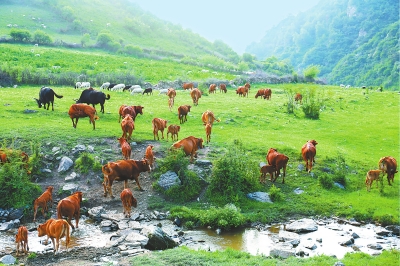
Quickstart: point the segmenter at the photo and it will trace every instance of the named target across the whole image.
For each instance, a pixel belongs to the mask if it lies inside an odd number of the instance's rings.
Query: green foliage
[[[52,39],[51,38],[48,34],[41,30],[36,30],[34,33],[33,37],[33,41],[38,44],[48,44],[52,43]]]
[[[321,186],[326,189],[331,189],[333,187],[334,183],[333,179],[332,178],[329,174],[325,173],[322,173],[318,175],[318,181]]]
[[[284,194],[282,193],[280,188],[277,188],[274,184],[270,187],[269,192],[269,196],[273,202],[278,202],[284,200]]]
[[[126,53],[130,55],[138,56],[142,54],[143,52],[143,50],[138,46],[133,45],[129,44],[130,45],[126,45],[125,48],[124,47]]]
[[[315,65],[310,65],[312,66],[308,66],[304,71],[304,78],[305,76],[306,80],[311,81],[315,80],[317,76],[320,72],[320,70],[319,66]]]
[[[42,167],[42,157],[40,148],[40,144],[41,143],[32,141],[30,145],[31,151],[32,153],[29,158],[29,165],[31,173],[31,177],[34,177],[42,174],[40,170]]]
[[[90,39],[90,35],[89,33],[85,33],[82,37],[81,39],[81,43],[82,47],[84,47],[89,43]]]
[[[94,156],[90,153],[86,152],[82,152],[75,162],[75,168],[81,172],[82,173],[87,173],[90,171],[97,171],[101,169],[101,165],[99,161],[97,160],[95,160]]]
[[[303,110],[305,117],[312,119],[319,119],[320,111],[324,104],[322,97],[318,94],[317,95],[317,90],[314,88],[310,89],[308,89],[303,97],[303,104],[301,105],[301,109]]]
[[[288,101],[287,100],[286,109],[288,114],[293,114],[295,109],[295,103],[294,99],[296,92],[293,88],[285,88],[284,91]]]
[[[343,184],[341,185],[346,186],[346,182],[347,168],[345,160],[345,157],[341,154],[339,153],[336,158],[336,169],[335,167],[334,173],[333,180],[338,183]]]
[[[97,38],[97,45],[100,47],[106,48],[110,46],[109,45],[113,43],[113,39],[111,35],[112,34],[106,33],[100,33]]]
[[[235,203],[247,193],[249,193],[252,189],[257,188],[259,171],[257,168],[257,163],[252,160],[247,156],[242,143],[238,140],[235,140],[233,144],[227,147],[228,151],[225,155],[216,160],[212,173],[210,184],[207,190],[207,194],[210,199],[222,203]]]
[[[292,74],[294,70],[292,65],[290,64],[289,60],[277,60],[279,59],[274,56],[273,56],[266,58],[262,63],[262,69],[268,73],[271,73],[276,75],[280,75]],[[295,82],[297,82],[297,75],[296,73],[296,78],[294,78]]]
[[[189,162],[185,154],[182,149],[171,149],[163,159],[158,160],[158,166],[155,173],[153,175],[157,178],[162,174],[168,171],[176,172],[180,181],[180,185],[173,186],[165,191],[161,188],[155,186],[158,190],[166,195],[170,200],[178,202],[184,202],[192,199],[198,195],[201,189],[201,185],[200,180],[197,176],[196,173],[187,169]]]
[[[31,35],[29,31],[27,30],[22,29],[18,29],[12,28],[10,32],[10,35],[14,41],[21,42],[29,42],[31,38]]]

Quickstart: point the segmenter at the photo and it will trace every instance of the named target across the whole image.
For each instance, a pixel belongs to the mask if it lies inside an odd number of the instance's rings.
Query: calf
[[[178,107],[178,117],[180,121],[180,124],[183,124],[186,120],[187,122],[187,115],[190,111],[191,107],[190,105],[183,105]]]
[[[122,136],[122,138],[126,138],[129,141],[131,138],[132,133],[135,128],[134,126],[134,122],[132,118],[128,113],[121,122]]]
[[[39,237],[47,235],[52,241],[53,245],[54,255],[59,249],[59,244],[60,240],[62,237],[66,237],[66,251],[68,251],[68,247],[70,240],[70,229],[69,225],[67,221],[63,219],[55,219],[51,218],[44,223],[39,225],[37,228],[38,234]]]
[[[190,94],[193,101],[193,103],[196,107],[198,104],[198,102],[201,97],[201,91],[199,89],[195,88],[192,90],[191,90]]]
[[[132,206],[136,208],[137,206],[137,200],[133,196],[132,192],[128,187],[121,192],[120,197],[122,202],[123,208],[123,213],[125,216],[125,218],[130,218],[131,216],[131,208]]]
[[[277,178],[280,174],[280,169],[283,169],[283,179],[282,183],[286,182],[285,181],[286,171],[287,163],[289,159],[286,155],[280,153],[274,148],[270,148],[266,157],[268,164],[273,166],[275,170],[275,178],[271,181],[274,182],[275,182]]]
[[[20,248],[21,245],[22,252],[26,255],[27,254],[29,250],[28,241],[28,231],[26,227],[24,226],[20,226],[16,235],[16,241],[15,239],[16,247],[16,256],[20,255],[19,254]]]
[[[206,137],[206,143],[209,143],[210,142],[211,132],[212,127],[210,123],[208,123],[205,125]]]
[[[74,225],[72,225],[71,221],[73,216],[75,219],[75,224],[77,229],[78,227],[80,215],[80,208],[82,201],[83,193],[79,191],[76,191],[76,192],[69,196],[59,201],[57,207],[57,219],[62,219],[63,217],[67,217],[67,221],[70,226],[71,226],[74,231],[75,229]]]
[[[266,90],[265,88],[264,95],[264,99],[268,99],[267,100],[271,99],[271,95],[272,93],[271,89],[267,88]]]
[[[314,140],[309,140],[308,142],[303,145],[301,151],[304,162],[305,160],[306,168],[306,172],[307,170],[310,174],[312,168],[313,162],[315,163],[316,150],[316,146],[318,143]]]
[[[263,165],[260,169],[260,174],[261,172],[260,179],[260,183],[264,183],[265,185],[266,181],[265,179],[267,172],[270,176],[270,181],[273,182],[276,169],[271,165]]]
[[[190,90],[194,88],[194,84],[192,83],[183,83],[182,88],[185,90]]]
[[[259,90],[258,90],[255,96],[256,100],[259,96],[262,97],[263,97],[265,93],[265,89],[261,89]]]
[[[302,95],[300,93],[296,93],[295,98],[294,97],[295,102],[300,102],[298,103],[302,104]]]
[[[52,111],[54,111],[53,102],[54,104],[54,96],[56,96],[58,98],[63,98],[63,96],[61,95],[56,94],[53,90],[53,89],[46,87],[42,87],[39,93],[39,99],[33,98],[35,99],[37,103],[39,108],[43,107],[45,109],[49,110],[50,102],[52,106]],[[46,104],[47,104],[47,108],[46,109]]]
[[[38,208],[41,207],[42,209],[42,213],[43,217],[45,217],[45,213],[44,212],[48,210],[48,205],[50,202],[50,207],[52,207],[53,203],[52,193],[53,191],[53,186],[48,186],[43,194],[33,201],[34,209],[34,216],[33,220],[35,223],[36,219],[36,216]]]
[[[153,169],[154,161],[155,163],[155,158],[153,150],[154,146],[152,145],[148,145],[148,147],[146,149],[144,157],[148,162],[150,166],[151,169]]]
[[[225,84],[223,83],[222,82],[219,86],[220,90],[220,93],[224,92],[225,94],[227,91],[227,89]]]
[[[76,129],[79,118],[89,117],[90,118],[89,122],[93,124],[93,130],[95,130],[95,120],[98,120],[99,118],[96,114],[96,109],[88,105],[82,104],[72,104],[70,108],[68,113],[72,121],[74,129],[75,127]]]
[[[395,158],[390,156],[385,156],[387,157],[382,157],[379,161],[378,165],[380,170],[382,170],[385,175],[386,172],[387,176],[388,183],[391,187],[391,183],[390,181],[394,182],[394,175],[399,171],[395,170],[397,169],[397,162]]]
[[[214,93],[216,93],[216,89],[217,85],[215,84],[210,84],[209,89],[209,94]]]
[[[167,142],[168,140],[168,135],[170,132],[171,136],[173,142],[175,139],[174,137],[176,136],[176,140],[178,140],[178,134],[180,130],[180,126],[176,125],[170,125],[169,127],[168,125],[167,138]]]
[[[367,173],[365,181],[367,191],[369,192],[371,188],[372,184],[375,179],[376,182],[376,186],[378,189],[378,181],[380,181],[380,175],[384,173],[383,172],[382,170],[369,170]]]
[[[158,141],[159,139],[158,131],[161,131],[162,133],[162,139],[164,139],[164,133],[163,135],[164,130],[167,126],[167,120],[166,120],[159,118],[154,118],[152,121],[153,130],[154,140],[156,140],[156,136]]]
[[[126,139],[127,138],[120,137],[122,138],[118,138],[118,140],[120,144],[123,157],[127,160],[130,159],[131,155],[131,147],[129,143]]]

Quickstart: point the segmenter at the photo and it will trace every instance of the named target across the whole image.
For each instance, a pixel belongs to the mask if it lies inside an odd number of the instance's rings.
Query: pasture
[[[273,221],[297,216],[320,215],[335,215],[360,219],[372,219],[385,223],[399,223],[399,174],[395,175],[394,186],[389,187],[385,176],[383,193],[373,185],[371,192],[367,192],[364,181],[367,170],[378,168],[378,160],[384,156],[392,156],[399,160],[399,94],[394,92],[378,92],[359,89],[342,89],[338,87],[309,84],[252,84],[249,97],[239,97],[232,88],[228,87],[228,93],[203,94],[197,107],[193,105],[189,92],[178,88],[174,106],[171,112],[168,107],[168,97],[155,91],[152,96],[142,95],[132,95],[128,92],[103,91],[112,97],[105,102],[105,114],[99,113],[100,107],[96,106],[100,119],[96,121],[96,130],[93,130],[88,118],[80,119],[76,130],[72,126],[72,122],[68,115],[68,109],[80,95],[81,90],[70,87],[52,87],[57,94],[65,96],[61,99],[55,99],[54,111],[39,109],[33,97],[37,98],[40,87],[22,86],[15,88],[1,88],[0,109],[1,137],[6,144],[13,140],[17,147],[29,151],[30,141],[40,142],[43,146],[46,142],[60,143],[70,148],[78,144],[100,143],[102,138],[114,138],[116,142],[122,133],[118,118],[119,105],[144,105],[144,114],[137,116],[131,141],[153,140],[151,120],[156,117],[168,120],[168,125],[179,124],[177,108],[181,105],[188,104],[192,106],[186,122],[182,124],[179,139],[192,135],[196,137],[206,137],[201,115],[205,110],[211,110],[221,122],[215,122],[212,129],[211,142],[205,145],[211,150],[208,155],[210,160],[218,159],[235,140],[240,140],[246,150],[244,155],[252,159],[255,164],[266,161],[264,157],[271,146],[290,157],[284,185],[281,177],[274,183],[285,195],[284,201],[268,205],[241,199],[241,209],[251,220]],[[318,120],[306,119],[297,104],[293,115],[286,113],[288,98],[285,89],[303,92],[314,88],[322,98],[324,103]],[[346,190],[335,187],[328,190],[320,187],[317,177],[329,168],[333,171],[340,166],[337,158],[345,159],[345,168]],[[304,164],[300,152],[302,145],[309,139],[314,139],[318,142],[315,163],[311,174],[298,170],[298,166]],[[254,99],[258,88],[272,88],[272,100]],[[173,143],[165,139],[160,141],[162,149],[167,150]],[[267,181],[267,185],[260,185],[260,190],[268,192],[272,182]],[[299,187],[306,192],[298,196],[292,191]],[[201,88],[204,92],[208,88]],[[259,179],[259,175],[253,177]]]

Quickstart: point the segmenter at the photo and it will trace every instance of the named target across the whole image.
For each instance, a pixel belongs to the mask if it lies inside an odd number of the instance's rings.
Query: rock
[[[354,244],[354,239],[351,237],[347,238],[346,237],[343,241],[339,242],[339,245],[344,246],[350,246]]]
[[[85,145],[79,145],[81,144],[77,145],[72,149],[72,154],[74,154],[74,155],[78,153],[85,152],[86,150],[86,149]]]
[[[293,192],[298,195],[303,193],[304,191],[302,189],[298,188],[296,188]]]
[[[76,179],[77,175],[75,172],[72,172],[69,176],[65,177],[65,180],[66,182],[73,181]]]
[[[338,262],[335,262],[334,266],[344,266],[346,265],[342,262],[340,261],[336,261]]]
[[[308,240],[304,241],[304,244],[302,241],[302,245],[306,248],[312,250],[316,249],[317,247],[315,243],[310,239],[306,239]]]
[[[137,243],[139,242],[142,247],[146,246],[148,244],[149,238],[147,236],[140,234],[136,232],[130,232],[125,239],[126,245],[130,245],[127,243]]]
[[[90,209],[89,209],[88,213],[89,217],[93,219],[99,221],[97,220],[101,220],[101,215],[106,213],[106,211],[103,206],[97,206],[99,207],[94,207]]]
[[[385,229],[391,231],[393,235],[400,236],[400,226],[398,225],[388,225],[390,226],[386,226]]]
[[[264,166],[265,165],[267,164],[264,162],[260,162],[259,165],[260,168]]]
[[[374,231],[377,235],[382,236],[387,236],[392,232],[388,230],[387,230],[384,228],[380,226],[375,228],[374,227]]]
[[[361,238],[359,236],[359,235],[354,232],[351,234],[351,235],[353,239]]]
[[[341,231],[343,230],[342,226],[336,223],[332,223],[325,226],[328,227],[326,228],[337,231]]]
[[[346,189],[345,188],[342,184],[335,182],[334,181],[334,185],[342,189]]]
[[[305,170],[305,166],[303,164],[299,164],[297,168],[298,171],[304,171]]]
[[[34,110],[26,109],[25,108],[24,113],[35,113],[38,111]]]
[[[300,241],[300,236],[296,233],[286,231],[282,230],[280,230],[279,233],[278,238],[279,236],[279,241],[285,242],[289,242],[290,243],[295,247],[299,245]]]
[[[129,221],[128,226],[130,229],[137,230],[142,230],[143,228],[143,227],[139,222],[135,221]]]
[[[122,251],[119,253],[123,256],[131,256],[143,253],[146,251],[142,249],[134,249],[132,250],[128,250]]]
[[[173,186],[180,185],[181,183],[181,182],[178,176],[175,172],[171,171],[167,171],[167,172],[161,175],[158,181],[158,185],[164,189],[165,190],[166,190]]]
[[[211,161],[207,160],[196,160],[195,164],[199,166],[206,167],[208,167],[212,166],[212,165]]]
[[[289,258],[291,256],[295,256],[296,252],[295,249],[293,249],[291,244],[276,244],[270,251],[270,256],[275,257],[277,257],[285,259]]]
[[[140,233],[149,238],[149,240],[146,246],[144,246],[148,249],[153,250],[164,250],[169,248],[173,248],[177,246],[177,243],[159,227],[151,226],[145,226]]]
[[[7,231],[14,228],[18,228],[20,224],[20,220],[16,219],[17,220],[12,220],[8,222],[1,223],[0,226],[0,231]]]
[[[59,164],[58,171],[59,172],[67,171],[68,170],[72,167],[73,163],[73,161],[68,157],[63,156]]]
[[[9,220],[14,220],[18,219],[19,220],[23,217],[23,213],[22,209],[14,209],[10,211],[8,217]]]
[[[62,190],[65,191],[70,191],[71,193],[71,194],[79,190],[79,185],[75,184],[67,184],[63,186]]]
[[[2,257],[1,256],[0,262],[6,265],[12,265],[16,263],[16,258],[15,258],[11,255],[6,255]]]
[[[382,250],[382,246],[381,245],[377,243],[372,243],[374,244],[368,244],[367,247],[371,249],[378,250]]]
[[[264,192],[252,192],[254,193],[249,193],[245,196],[247,196],[247,198],[261,202],[264,202],[273,203],[270,198],[268,193]]]
[[[306,219],[301,219],[297,221],[291,223],[287,225],[286,226],[286,230],[289,231],[298,233],[303,232],[310,232],[318,230],[318,227],[316,223],[311,219],[310,219],[304,218]]]

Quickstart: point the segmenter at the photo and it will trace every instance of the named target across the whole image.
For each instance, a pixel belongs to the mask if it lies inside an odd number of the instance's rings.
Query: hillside
[[[303,69],[310,65],[319,65],[321,70],[320,75],[327,79],[328,83],[335,84],[347,83],[355,86],[370,85],[390,87],[394,88],[399,86],[398,70],[393,72],[393,66],[398,66],[399,62],[398,53],[398,40],[399,2],[394,0],[389,1],[381,0],[356,1],[352,0],[346,0],[330,1],[322,0],[318,5],[306,12],[301,13],[297,16],[288,17],[273,28],[267,31],[265,37],[259,42],[250,44],[245,51],[256,55],[258,59],[263,60],[273,55],[281,59],[288,59],[295,69]],[[344,61],[346,65],[343,71]],[[375,55],[384,55],[383,57]]]

